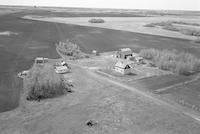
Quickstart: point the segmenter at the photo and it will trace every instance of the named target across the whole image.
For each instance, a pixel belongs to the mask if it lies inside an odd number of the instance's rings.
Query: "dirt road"
[[[182,107],[178,107],[168,103],[155,97],[152,95],[150,95],[150,94],[143,91],[140,91],[140,90],[126,84],[121,83],[108,78],[109,77],[104,77],[85,67],[81,66],[80,66],[77,64],[70,63],[76,66],[78,66],[87,70],[88,74],[94,77],[94,79],[100,79],[104,81],[109,82],[120,87],[124,88],[140,95],[144,96],[149,99],[153,101],[155,103],[159,105],[162,105],[168,107],[173,110],[176,111],[177,111],[186,115],[192,118],[198,122],[200,125],[200,114],[199,114],[195,112],[195,113],[191,111],[188,109]]]

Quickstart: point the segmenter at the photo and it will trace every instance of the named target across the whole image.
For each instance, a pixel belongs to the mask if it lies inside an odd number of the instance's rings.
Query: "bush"
[[[194,26],[200,26],[200,24],[196,23],[192,23],[179,21],[171,21],[172,23],[177,24],[189,25]]]
[[[155,27],[155,24],[153,23],[149,23],[151,24],[145,24],[144,27]]]
[[[166,30],[174,31],[178,31],[180,30],[172,25],[168,25],[166,26],[161,27]]]
[[[39,100],[45,98],[50,98],[54,97],[58,95],[64,94],[66,91],[70,91],[71,90],[69,85],[65,83],[63,78],[62,75],[55,73],[54,68],[53,66],[49,64],[46,64],[42,66],[37,65],[33,65],[32,69],[31,69],[29,74],[25,77],[23,82],[25,94],[27,98],[27,100]]]
[[[185,52],[179,53],[175,50],[170,51],[168,50],[147,49],[146,49],[144,49],[140,51],[139,55],[147,59],[152,60],[154,64],[160,68],[160,69],[167,70],[171,71],[175,73],[186,75],[196,72],[198,72],[200,67],[200,60],[193,56],[192,54],[186,53]]]
[[[163,22],[152,23],[144,25],[146,27],[152,27],[159,26],[163,29],[173,31],[179,32],[186,35],[195,36],[200,36],[200,31],[198,30],[186,28],[178,28],[174,25],[172,24],[178,24],[189,25],[196,26],[200,26],[200,24],[196,23],[190,23],[178,21],[161,21]]]
[[[82,52],[77,44],[73,43],[68,40],[64,41],[66,42],[60,42],[57,44],[56,44],[58,51],[62,54],[66,56],[70,56],[72,60],[73,59],[80,59],[89,57],[88,55]]]
[[[87,22],[94,23],[105,23],[105,21],[104,20],[100,18],[96,19],[97,18],[93,18],[91,19]]]
[[[184,29],[180,30],[181,33],[187,35],[196,36],[200,36],[200,31],[198,30],[193,30],[187,29]]]

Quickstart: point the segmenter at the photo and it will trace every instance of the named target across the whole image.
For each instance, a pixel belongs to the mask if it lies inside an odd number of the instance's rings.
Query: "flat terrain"
[[[15,35],[11,34],[10,36],[0,35],[0,62],[4,64],[0,68],[0,82],[2,83],[0,89],[1,96],[0,99],[0,111],[5,111],[14,108],[18,105],[20,87],[16,85],[13,79],[19,71],[25,70],[29,68],[32,64],[35,57],[41,56],[51,58],[57,58],[58,56],[55,50],[55,43],[69,39],[75,43],[79,45],[82,51],[88,53],[95,49],[101,52],[117,50],[124,47],[131,47],[134,51],[138,51],[143,48],[173,49],[189,52],[199,57],[200,57],[200,48],[199,44],[194,44],[188,40],[182,39],[165,37],[131,32],[125,31],[102,28],[83,26],[68,24],[46,22],[22,19],[23,16],[30,15],[35,15],[55,17],[55,16],[74,17],[79,17],[82,15],[86,17],[97,16],[115,16],[120,17],[120,15],[124,17],[128,14],[121,14],[120,11],[114,15],[108,11],[102,14],[98,12],[91,13],[87,8],[87,12],[81,11],[83,14],[79,13],[81,9],[67,9],[71,12],[57,12],[50,10],[52,9],[45,8],[45,10],[21,7],[17,8],[19,12],[14,13],[10,13],[5,15],[0,16],[0,33],[4,33],[8,31],[19,34]],[[73,10],[76,10],[76,13],[73,13]],[[148,17],[142,18],[144,19]],[[124,18],[125,20],[128,18]]]
[[[68,134],[80,133],[85,134],[95,134],[93,133],[104,134],[130,134],[134,133],[141,134],[193,134],[199,134],[200,128],[199,124],[197,121],[181,112],[174,109],[167,105],[164,105],[155,99],[152,98],[138,92],[132,87],[135,90],[128,90],[124,87],[109,81],[100,76],[96,75],[92,70],[76,66],[76,61],[71,65],[72,69],[72,73],[65,75],[66,79],[72,81],[74,85],[74,92],[61,97],[49,100],[48,99],[40,102],[27,102],[24,110],[17,109],[15,111],[8,112],[3,115],[0,115],[0,129],[2,134],[9,134],[13,133],[28,134],[49,133]],[[91,127],[86,125],[87,121],[91,120],[97,124]]]
[[[41,17],[33,16],[27,16],[23,17],[23,18],[27,19],[45,21],[50,22],[62,23],[69,24],[73,24],[77,25],[94,27],[105,28],[119,30],[134,32],[142,33],[146,34],[157,35],[168,37],[173,37],[177,38],[188,39],[192,40],[196,38],[188,35],[184,35],[180,33],[166,30],[160,28],[148,27],[144,27],[144,25],[151,23],[153,23],[165,21],[181,21],[188,22],[199,23],[199,21],[200,17],[192,17],[194,18],[188,17],[181,17],[173,16],[159,17],[153,16],[155,17],[101,17],[104,21],[105,19],[105,23],[97,24],[99,23],[94,23],[92,24],[87,21],[91,19],[91,17],[75,17],[77,18],[71,17],[51,17],[39,16]]]
[[[141,67],[136,68],[138,75],[134,76],[122,76],[118,74],[110,73],[107,65],[112,66],[115,62],[107,55],[85,59],[72,61],[67,61],[72,68],[72,72],[64,75],[67,80],[71,81],[74,86],[73,92],[56,98],[43,100],[39,102],[34,101],[21,103],[20,107],[16,108],[19,103],[22,86],[21,80],[16,82],[14,78],[19,71],[29,69],[34,61],[35,57],[41,56],[51,58],[59,58],[56,48],[55,43],[68,39],[80,46],[81,51],[87,53],[91,53],[94,49],[100,52],[119,50],[119,48],[130,47],[136,52],[143,48],[174,49],[191,53],[200,58],[200,45],[193,43],[185,37],[185,39],[177,38],[171,38],[172,33],[164,33],[171,36],[169,37],[140,33],[136,31],[128,31],[129,28],[133,28],[144,20],[146,24],[151,17],[144,16],[143,11],[134,11],[129,11],[122,13],[122,10],[115,11],[108,9],[101,14],[102,10],[53,8],[47,8],[19,7],[17,12],[7,13],[0,16],[0,34],[0,62],[5,64],[0,66],[0,111],[6,111],[8,112],[0,113],[0,134],[42,134],[46,133],[71,134],[134,134],[199,134],[200,130],[199,101],[199,78],[191,82],[196,76],[185,77],[156,69],[143,68]],[[76,18],[79,23],[91,17],[119,17],[121,18],[108,18],[108,27],[100,27],[75,24],[75,18],[70,18],[71,23],[51,22],[27,19],[21,17],[37,15],[36,19],[47,19],[42,16],[51,17],[61,17],[62,22],[65,17],[88,17],[88,18]],[[181,16],[195,18],[189,12],[166,12],[168,17]],[[150,16],[162,13],[151,11],[144,11]],[[91,126],[86,125],[88,121],[92,121],[95,125]],[[100,70],[108,75],[103,75],[97,72]],[[155,77],[147,77],[149,72]],[[192,12],[193,15],[198,16],[198,12]],[[136,17],[136,18],[123,18],[120,17]],[[7,33],[18,33],[8,35]],[[155,90],[157,94],[154,94]],[[7,111],[13,109],[12,111]]]

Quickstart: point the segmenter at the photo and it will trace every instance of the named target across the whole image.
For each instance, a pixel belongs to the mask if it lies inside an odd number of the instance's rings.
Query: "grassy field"
[[[140,94],[133,92],[122,86],[114,84],[107,80],[97,76],[92,71],[96,66],[105,67],[101,62],[96,64],[97,58],[93,57],[90,60],[86,59],[74,61],[70,61],[75,64],[79,63],[80,67],[70,65],[72,69],[71,73],[66,75],[65,78],[72,81],[74,93],[65,96],[44,100],[40,102],[27,102],[23,110],[10,111],[0,115],[0,133],[10,134],[15,133],[29,134],[48,133],[57,133],[61,134],[66,132],[70,134],[79,133],[91,134],[98,133],[123,134],[121,133],[130,134],[134,133],[141,134],[199,134],[200,131],[199,122],[175,109]],[[35,57],[40,56],[51,58],[58,58],[55,48],[55,43],[69,39],[73,42],[79,45],[81,50],[86,53],[91,53],[94,48],[100,52],[111,51],[124,47],[129,47],[138,52],[142,48],[175,49],[179,51],[186,51],[200,57],[200,46],[194,44],[188,40],[150,35],[124,31],[100,28],[81,26],[66,24],[45,22],[21,19],[22,16],[30,14],[50,14],[57,15],[47,10],[43,11],[31,11],[21,12],[0,16],[0,27],[1,31],[11,31],[21,34],[8,36],[0,36],[0,56],[1,54],[0,62],[4,63],[1,67],[0,78],[2,87],[0,89],[0,107],[1,111],[9,110],[17,106],[20,92],[20,87],[13,77],[17,73],[22,70],[30,68]],[[133,87],[137,87],[144,88],[151,91],[164,87],[189,80],[194,76],[188,77],[170,74],[158,77],[154,77],[147,79],[142,79],[134,82],[122,84],[128,84]],[[192,87],[192,94],[188,99],[192,97],[197,97],[197,92],[198,82],[188,85],[188,89],[184,89],[180,96],[184,94],[183,92],[187,91],[184,97],[187,99],[188,90]],[[93,127],[89,127],[85,124],[88,120],[92,120],[98,124]],[[109,56],[105,62],[110,63]],[[80,68],[84,65],[87,69]]]
[[[189,76],[183,76],[172,74],[168,74],[170,75],[165,75],[159,76],[143,79],[137,81],[131,82],[128,84],[134,85],[141,88],[145,89],[151,92],[153,92],[158,89],[170,86],[170,85],[174,85],[174,84],[187,81],[192,79],[193,77],[194,76],[187,77]]]
[[[167,97],[172,99],[176,101],[178,103],[182,105],[190,108],[197,111],[200,111],[200,103],[199,105],[200,97],[200,92],[199,88],[200,84],[199,85],[200,80],[199,79],[197,80],[187,84],[182,84],[184,85],[174,87],[162,92],[161,91],[162,96],[167,96]]]
[[[92,24],[87,21],[91,19],[91,17],[80,17],[76,18],[72,17],[43,17],[37,18],[36,16],[30,17],[32,16],[26,16],[23,18],[29,19],[45,21],[50,22],[55,22],[68,24],[72,24],[84,26],[89,26],[93,27],[106,28],[111,29],[128,31],[154,35],[158,35],[162,36],[179,38],[186,39],[194,39],[196,38],[188,35],[184,35],[180,33],[172,32],[174,31],[169,31],[164,29],[151,27],[145,27],[143,26],[150,23],[154,23],[164,21],[184,21],[189,22],[198,23],[199,18],[197,17],[190,18],[188,17],[165,16],[163,17],[158,16],[150,17],[101,17],[106,23],[97,24],[92,23]]]
[[[194,44],[188,40],[174,38],[170,38],[137,33],[117,30],[107,29],[94,27],[80,26],[68,24],[54,23],[29,20],[22,19],[20,18],[26,15],[50,15],[59,16],[59,12],[54,13],[54,12],[47,10],[23,10],[23,11],[0,16],[0,28],[1,32],[10,31],[15,33],[19,33],[18,35],[4,36],[0,36],[0,56],[1,54],[0,62],[4,64],[0,68],[0,80],[2,84],[0,91],[1,95],[0,100],[0,111],[5,111],[5,106],[9,107],[11,105],[18,100],[19,96],[17,97],[14,95],[19,93],[18,87],[12,88],[11,89],[13,74],[16,75],[20,71],[24,70],[29,69],[33,62],[34,58],[38,56],[42,56],[50,58],[57,58],[58,56],[55,50],[55,43],[69,39],[80,46],[80,48],[83,52],[90,53],[95,49],[100,52],[116,50],[123,47],[128,47],[133,48],[134,51],[139,51],[139,49],[144,48],[172,49],[176,49],[180,51],[184,51],[192,53],[200,58],[200,45]],[[96,15],[88,13],[84,16],[94,16]],[[12,100],[1,97],[5,95],[9,98],[13,98]],[[71,13],[71,17],[75,17],[75,15]],[[12,108],[16,106],[15,104]]]
[[[97,78],[89,73],[84,69],[72,65],[72,73],[66,75],[66,77],[73,80],[74,89],[74,93],[58,98],[51,99],[37,103],[31,102],[27,103],[28,113],[14,113],[18,117],[14,119],[9,112],[6,116],[0,115],[0,127],[1,133],[19,133],[23,134],[30,133],[30,134],[47,133],[69,134],[79,133],[90,134],[98,133],[101,134],[123,134],[121,133],[130,134],[134,133],[141,134],[145,133],[150,134],[198,134],[200,130],[199,124],[189,117],[164,105],[158,104],[152,100],[140,95],[108,82],[108,81]],[[97,125],[90,127],[85,124],[90,120],[93,120]]]

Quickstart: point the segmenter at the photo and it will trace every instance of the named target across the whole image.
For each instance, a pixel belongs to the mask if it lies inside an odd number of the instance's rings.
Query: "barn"
[[[124,48],[120,49],[119,51],[117,51],[116,56],[117,58],[128,59],[126,58],[132,56],[132,50],[129,48]]]
[[[132,73],[131,72],[131,67],[129,63],[128,65],[128,62],[119,61],[115,64],[114,69],[115,71],[125,75],[128,74]]]

